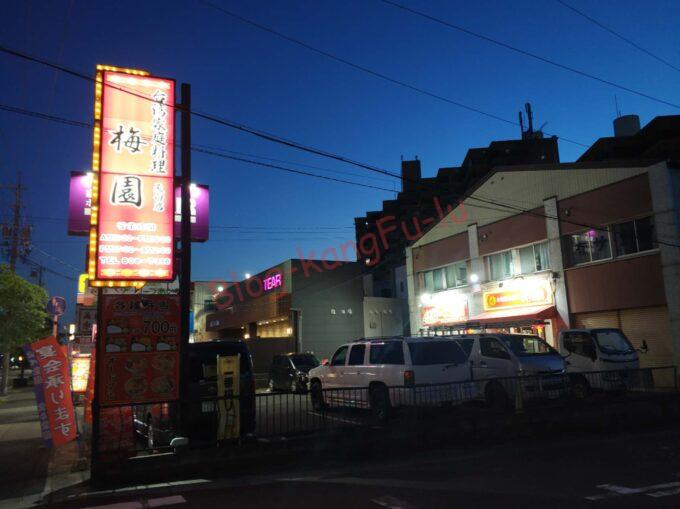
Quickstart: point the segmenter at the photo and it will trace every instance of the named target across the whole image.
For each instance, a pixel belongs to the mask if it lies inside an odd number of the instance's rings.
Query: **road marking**
[[[374,499],[372,499],[371,502],[390,509],[417,509],[416,507],[408,502],[400,500],[394,497],[390,496],[385,496]]]
[[[631,488],[623,486],[611,484],[602,484],[595,487],[607,491],[607,493],[584,497],[588,500],[595,501],[609,498],[643,493],[656,498],[678,494],[680,493],[680,482],[671,482],[667,483],[653,485],[636,488]]]
[[[295,482],[303,482],[358,485],[384,487],[387,488],[401,488],[432,491],[453,491],[455,488],[448,483],[440,482],[414,481],[410,481],[402,479],[391,479],[344,477],[329,478],[309,477],[293,478],[279,479],[280,481]]]
[[[175,495],[173,496],[164,497],[162,498],[150,499],[147,501],[148,507],[152,508],[170,505],[174,505],[187,502],[183,496],[179,495]]]
[[[327,414],[323,414],[316,412],[307,412],[311,415],[340,422],[348,423],[349,424],[358,425],[363,424],[361,421],[357,420],[346,419],[338,417],[330,416]]]
[[[89,507],[84,509],[137,509],[152,508],[186,503],[186,499],[180,495],[175,495],[173,496],[145,500],[141,501],[132,501]]]

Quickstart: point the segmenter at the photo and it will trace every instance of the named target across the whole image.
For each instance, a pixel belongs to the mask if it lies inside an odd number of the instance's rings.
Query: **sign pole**
[[[181,86],[181,220],[181,254],[180,289],[181,331],[180,358],[180,416],[183,433],[187,436],[185,413],[188,406],[186,401],[188,381],[188,358],[190,299],[191,281],[191,232],[190,211],[191,189],[191,89],[190,84],[184,82]]]
[[[99,365],[102,358],[103,345],[100,339],[104,324],[102,316],[103,306],[103,288],[97,288],[97,308],[96,323],[97,323],[94,348],[95,352],[95,360],[94,365],[89,369],[94,369],[94,392],[92,402],[91,451],[91,463],[90,467],[92,480],[96,482],[99,478],[101,471],[99,461],[99,449],[100,417],[99,388],[101,380]]]

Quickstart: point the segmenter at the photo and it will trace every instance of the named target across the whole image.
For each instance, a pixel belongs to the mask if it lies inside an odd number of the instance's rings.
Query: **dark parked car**
[[[316,367],[320,364],[317,358],[311,353],[289,353],[274,356],[270,370],[269,383],[269,387],[272,391],[277,390],[293,392],[306,392],[307,388],[308,376],[309,370]]]
[[[217,356],[235,355],[240,353],[240,433],[241,437],[253,434],[255,430],[255,382],[251,358],[246,344],[241,340],[219,340],[206,342],[188,344],[188,374],[187,401],[183,415],[187,437],[190,445],[215,443],[219,416],[216,401],[208,398],[217,396]],[[134,406],[134,422],[137,433],[146,438],[149,448],[168,445],[174,437],[181,436],[178,427],[179,420],[178,411],[180,407],[177,402],[160,404]]]

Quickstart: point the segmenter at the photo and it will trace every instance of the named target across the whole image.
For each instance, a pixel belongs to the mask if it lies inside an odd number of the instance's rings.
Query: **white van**
[[[545,398],[552,399],[565,395],[568,390],[568,380],[565,375],[565,361],[559,353],[538,336],[523,334],[485,333],[457,336],[456,339],[468,356],[474,380],[480,380],[480,391],[489,405],[500,409],[514,404],[521,389],[522,400]]]
[[[640,367],[638,353],[625,335],[620,329],[612,328],[593,328],[589,329],[572,329],[560,331],[558,338],[558,349],[565,358],[568,372],[571,378],[572,390],[577,398],[586,398],[592,390],[611,391],[618,391],[626,388],[635,372]],[[644,341],[641,351],[646,352],[648,347]]]
[[[340,346],[332,356],[331,361],[309,371],[309,389],[313,408],[318,411],[328,405],[370,408],[378,420],[386,420],[392,407],[403,406],[454,404],[469,400],[477,395],[476,385],[469,382],[471,374],[466,355],[458,344],[450,339],[413,337],[396,338],[364,339]]]

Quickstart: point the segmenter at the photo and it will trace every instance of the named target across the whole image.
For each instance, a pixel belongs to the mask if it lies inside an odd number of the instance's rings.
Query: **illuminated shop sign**
[[[485,311],[541,305],[549,305],[553,303],[553,293],[549,280],[513,280],[505,283],[505,287],[483,292],[483,306]]]
[[[467,297],[454,290],[450,291],[437,292],[433,294],[427,294],[421,297],[421,325],[429,327],[443,325],[450,325],[468,320],[468,304]]]
[[[147,72],[98,66],[96,88],[91,220],[88,272],[91,286],[130,286],[152,280],[172,280],[174,276],[174,111],[175,85],[173,80],[149,76]]]
[[[267,277],[263,279],[263,287],[264,291],[270,291],[274,289],[282,286],[282,273],[278,273],[271,276]]]
[[[92,198],[92,173],[71,172],[68,217],[68,234],[76,236],[87,236],[90,231]],[[209,186],[192,183],[190,187],[191,200],[190,205],[191,242],[206,242],[209,238]],[[181,186],[176,184],[174,193],[175,197],[175,203],[174,207],[175,221],[174,233],[175,237],[179,237],[181,232]]]

